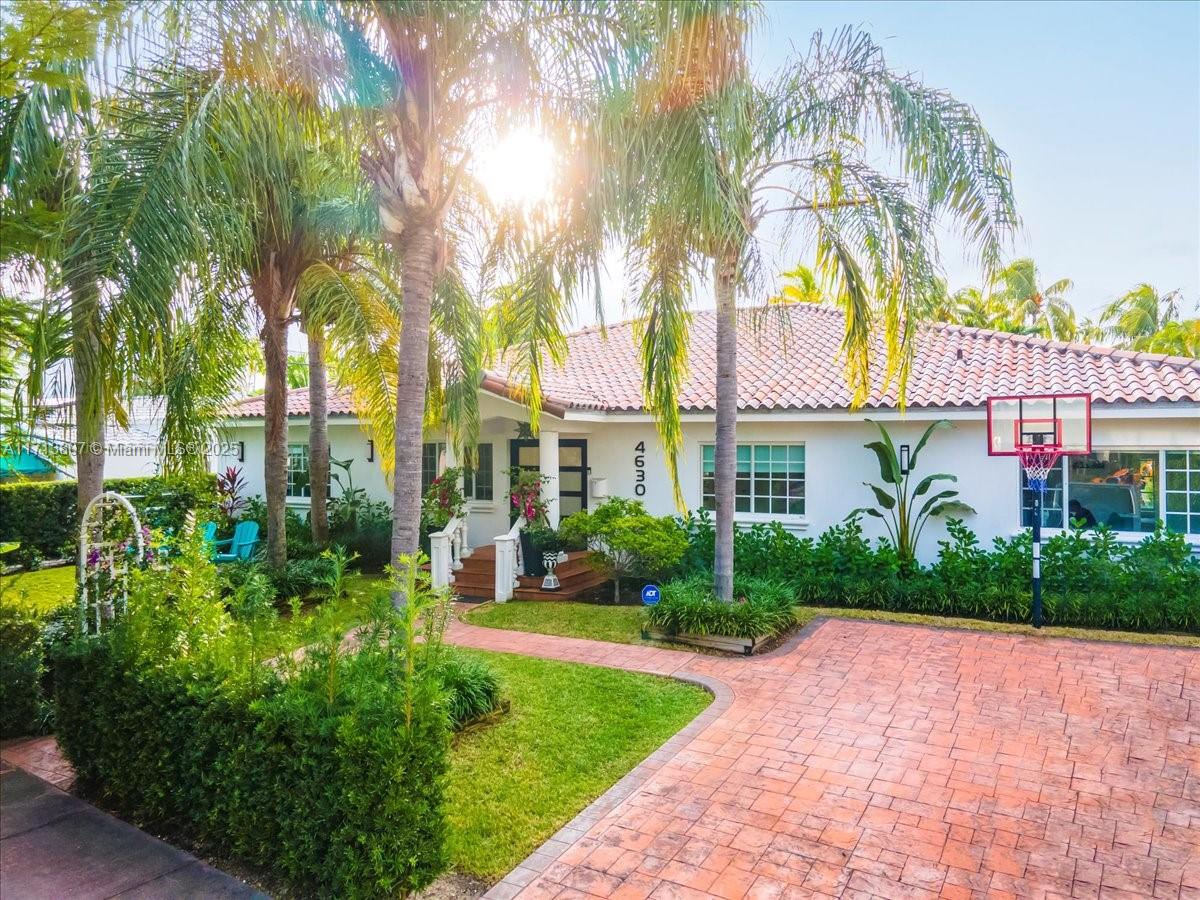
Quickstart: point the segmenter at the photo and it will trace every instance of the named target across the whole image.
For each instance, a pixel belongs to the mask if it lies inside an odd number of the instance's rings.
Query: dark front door
[[[559,473],[558,484],[560,503],[560,519],[587,508],[587,441],[583,439],[559,439]],[[539,442],[535,440],[511,440],[510,445],[510,465],[537,472],[539,467]]]

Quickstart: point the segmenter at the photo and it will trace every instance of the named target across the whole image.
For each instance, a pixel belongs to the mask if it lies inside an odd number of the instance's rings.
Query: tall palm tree
[[[443,375],[460,375],[478,365],[482,347],[479,330],[442,333],[452,348],[433,337],[440,304],[449,322],[470,310],[463,275],[479,234],[493,236],[479,258],[482,285],[511,281],[508,340],[515,345],[535,428],[540,404],[541,336],[560,332],[563,305],[571,300],[584,274],[598,269],[602,246],[600,221],[593,215],[587,189],[597,173],[570,166],[553,210],[540,217],[520,216],[491,204],[474,177],[474,152],[516,128],[537,128],[556,141],[565,157],[576,157],[596,126],[586,116],[583,100],[625,60],[619,43],[623,19],[642,15],[641,7],[588,0],[581,2],[510,3],[413,1],[404,3],[341,3],[324,5],[325,49],[337,55],[347,102],[370,137],[362,161],[376,189],[381,233],[399,262],[403,320],[396,364],[392,559],[417,550],[420,512],[420,447],[430,417],[448,413],[456,442],[469,451],[478,416],[468,379],[456,378],[460,389],[447,391]],[[451,402],[438,410],[438,397]]]
[[[1048,285],[1042,285],[1036,264],[1029,258],[1020,258],[1007,265],[996,274],[993,287],[1001,299],[1009,304],[1027,331],[1056,340],[1074,340],[1077,328],[1074,309],[1064,295],[1074,287],[1070,279],[1060,279]]]
[[[641,58],[637,83],[615,99],[617,121],[633,123],[625,165],[629,229],[640,289],[636,298],[646,316],[645,381],[663,445],[673,466],[681,441],[676,394],[686,366],[688,301],[698,270],[712,277],[717,308],[715,590],[720,599],[731,599],[737,402],[737,303],[758,281],[757,231],[768,217],[782,216],[785,232],[801,229],[812,242],[823,287],[847,312],[843,346],[856,404],[865,401],[871,389],[869,366],[873,336],[882,331],[886,352],[886,379],[904,386],[913,350],[905,320],[935,283],[933,216],[944,213],[961,228],[988,268],[996,267],[1004,237],[1015,222],[1008,163],[970,107],[887,68],[880,50],[867,35],[849,30],[814,38],[810,51],[767,80],[755,79],[747,59],[746,45],[759,18],[756,6],[715,2],[653,5],[658,39]],[[865,162],[864,136],[899,153],[899,179],[874,170]]]
[[[1153,336],[1170,323],[1178,321],[1182,293],[1178,289],[1161,295],[1151,284],[1141,283],[1107,305],[1100,314],[1100,325],[1105,328],[1105,333],[1120,346],[1135,349],[1149,349],[1141,345],[1149,342]]]

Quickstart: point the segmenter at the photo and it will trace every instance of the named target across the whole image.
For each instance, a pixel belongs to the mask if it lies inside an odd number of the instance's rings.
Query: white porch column
[[[559,480],[559,432],[542,430],[539,434],[539,473],[548,479],[543,487],[543,496],[547,503],[547,516],[550,527],[556,529],[559,524],[559,511],[560,507],[559,496],[560,487]]]

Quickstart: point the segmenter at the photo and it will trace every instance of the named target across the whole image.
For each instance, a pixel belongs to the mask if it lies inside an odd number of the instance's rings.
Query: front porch
[[[449,587],[459,596],[472,599],[572,600],[601,588],[607,579],[589,564],[587,551],[568,552],[555,571],[561,585],[554,591],[541,590],[542,575],[525,575],[521,534],[528,523],[513,512],[510,470],[517,469],[540,474],[544,480],[541,496],[546,508],[546,524],[557,530],[562,519],[593,505],[607,495],[607,478],[593,475],[589,460],[590,424],[566,421],[544,411],[538,435],[531,435],[524,406],[503,398],[481,398],[482,419],[473,467],[464,467],[450,441],[426,443],[423,476],[425,486],[448,469],[462,469],[457,485],[465,500],[464,512],[430,537],[431,576],[435,587]]]

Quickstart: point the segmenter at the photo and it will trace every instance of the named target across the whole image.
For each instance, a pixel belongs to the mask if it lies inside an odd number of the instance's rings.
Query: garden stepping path
[[[1200,652],[833,619],[815,621],[772,654],[743,659],[497,630],[454,621],[446,640],[463,646],[675,676],[705,684],[717,698],[707,711],[549,840],[488,893],[492,898],[799,897],[1200,897]]]

